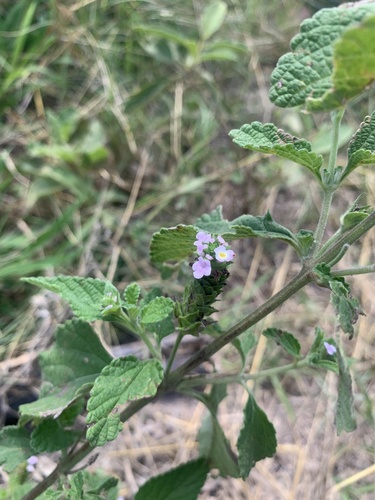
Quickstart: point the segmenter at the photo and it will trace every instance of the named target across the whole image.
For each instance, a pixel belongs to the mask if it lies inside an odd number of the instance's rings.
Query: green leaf
[[[243,368],[245,365],[247,356],[250,351],[257,343],[257,339],[251,330],[247,330],[238,337],[232,341],[232,343],[239,353],[241,357]]]
[[[357,298],[351,296],[350,285],[342,278],[337,278],[329,281],[329,285],[332,292],[331,297],[331,301],[334,306],[336,314],[339,320],[342,330],[350,335],[350,339],[354,334],[354,330],[353,325],[357,322],[359,314],[362,312],[359,302]]]
[[[272,339],[288,353],[294,357],[299,358],[300,354],[301,346],[299,342],[291,333],[275,328],[268,328],[261,333],[265,336]]]
[[[339,374],[338,397],[336,409],[336,419],[335,419],[337,434],[340,435],[342,431],[351,432],[356,429],[356,422],[354,417],[353,398],[351,376],[344,357],[339,348],[337,352],[338,365],[339,369]]]
[[[312,109],[317,105],[320,110],[323,106],[326,110],[341,106],[347,101],[360,94],[375,80],[375,67],[374,63],[375,53],[375,15],[365,19],[351,28],[344,31],[341,37],[334,46],[334,56],[333,61],[334,65],[333,74],[333,86],[316,102],[312,100],[310,106]],[[366,7],[374,14],[375,10],[374,5]]]
[[[270,100],[278,106],[283,107],[292,107],[305,104],[308,111],[320,111],[333,109],[337,107],[337,103],[326,102],[322,99],[325,93],[334,89],[333,74],[333,63],[334,43],[344,35],[345,30],[362,21],[365,16],[375,12],[375,5],[371,3],[358,5],[352,4],[341,7],[329,9],[321,9],[313,17],[302,22],[299,34],[292,39],[291,44],[292,51],[282,56],[271,76]],[[367,42],[365,46],[359,45],[357,50],[366,53]],[[348,45],[345,42],[339,50],[347,49]],[[347,52],[346,57],[352,57]],[[370,44],[373,35],[370,36]]]
[[[115,303],[119,304],[120,300],[118,291],[110,282],[98,279],[66,276],[58,276],[56,277],[36,277],[22,278],[22,281],[32,284],[51,291],[58,294],[69,303],[70,307],[76,316],[87,321],[94,321],[103,317],[102,308]]]
[[[164,474],[149,479],[139,490],[133,500],[197,500],[200,491],[204,484],[209,471],[209,467],[205,459],[201,458],[199,459],[185,463],[176,468],[171,470]]]
[[[237,447],[239,454],[239,460],[240,474],[241,478],[245,480],[257,461],[261,460],[267,457],[271,457],[275,454],[277,444],[275,431],[274,427],[267,417],[263,410],[258,406],[251,394],[250,394],[244,410],[244,423],[237,442]]]
[[[27,429],[14,426],[5,426],[0,432],[0,440],[1,444],[0,449],[0,464],[5,471],[10,473],[19,466],[20,463],[26,461],[31,456],[35,454],[35,450],[31,447],[30,440],[30,433]]]
[[[233,142],[243,148],[264,153],[271,154],[290,160],[303,166],[310,170],[316,178],[320,181],[320,168],[322,165],[323,157],[311,151],[311,144],[306,140],[295,137],[278,128],[272,123],[263,124],[259,122],[253,122],[250,124],[245,124],[239,129],[232,130],[229,135],[233,140]]]
[[[30,444],[38,453],[51,452],[63,450],[72,445],[76,440],[79,435],[77,431],[67,430],[61,428],[57,420],[49,418],[42,421],[32,432]]]
[[[100,376],[96,379],[87,404],[88,413],[86,422],[93,425],[87,430],[87,438],[93,446],[101,446],[116,437],[121,427],[119,417],[116,413],[118,405],[145,397],[151,397],[155,395],[158,387],[163,378],[163,368],[159,360],[151,360],[141,361],[133,356],[114,359],[109,365],[104,368]]]
[[[172,299],[165,297],[157,297],[150,302],[141,309],[141,313],[140,322],[144,324],[152,323],[156,323],[168,317],[172,311],[174,307],[174,303]]]
[[[39,399],[33,403],[21,405],[19,411],[26,421],[29,417],[40,418],[52,416],[57,417],[69,406],[90,389],[96,378],[105,366],[109,364],[113,358],[104,348],[96,334],[89,324],[81,320],[73,319],[57,327],[55,344],[53,348],[40,355],[40,363],[43,380],[43,390]]]
[[[349,145],[348,152],[348,162],[341,177],[344,178],[358,166],[362,164],[375,164],[375,110],[371,115],[366,117],[354,135]],[[375,33],[375,26],[374,31]]]
[[[197,250],[193,243],[196,239],[197,230],[192,226],[179,225],[179,226],[172,228],[162,228],[159,232],[154,234],[152,238],[150,250],[151,261],[154,263],[162,263],[168,261],[178,261],[183,260],[193,254]]]
[[[137,283],[132,283],[128,285],[124,291],[124,293],[125,307],[129,305],[133,306],[137,305],[140,295],[141,288],[140,287]]]
[[[206,405],[210,411],[203,421],[198,436],[200,454],[206,458],[212,468],[217,468],[220,472],[221,476],[239,477],[239,471],[237,463],[237,458],[233,452],[228,441],[225,436],[216,416],[217,408],[220,401],[220,397],[219,400],[213,402],[213,405]],[[219,396],[224,397],[225,393]],[[215,398],[215,391],[213,395]]]
[[[211,212],[207,214],[203,214],[200,218],[196,219],[194,226],[199,229],[209,233],[218,234],[228,233],[231,232],[230,225],[229,221],[223,218],[222,211],[222,206],[220,205]]]
[[[362,221],[367,218],[372,209],[370,206],[359,206],[358,202],[361,197],[361,194],[354,202],[351,206],[340,218],[340,231],[343,232],[347,231],[354,227]]]
[[[216,0],[205,6],[202,16],[200,26],[201,36],[203,40],[207,40],[215,33],[219,30],[223,23],[227,12],[227,5],[224,1]]]
[[[269,239],[279,239],[291,245],[297,250],[299,254],[302,253],[297,240],[293,233],[288,229],[281,225],[275,222],[269,212],[264,216],[243,215],[239,217],[231,222],[231,231],[235,230],[235,234],[229,233],[224,233],[223,237],[230,241],[240,238],[259,237]]]

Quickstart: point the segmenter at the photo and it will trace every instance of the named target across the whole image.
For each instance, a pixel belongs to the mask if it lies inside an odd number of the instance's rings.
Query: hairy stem
[[[314,256],[319,251],[324,235],[332,202],[333,194],[336,188],[334,178],[335,167],[337,158],[340,126],[345,109],[344,107],[332,112],[332,139],[329,159],[327,168],[328,174],[328,178],[325,184],[321,210],[318,224],[315,233]]]

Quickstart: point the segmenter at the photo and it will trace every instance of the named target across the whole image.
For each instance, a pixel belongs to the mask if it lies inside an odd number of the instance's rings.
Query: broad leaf
[[[52,452],[66,449],[74,443],[79,436],[79,432],[75,431],[62,429],[56,419],[49,418],[42,421],[32,432],[30,444],[38,453]]]
[[[105,366],[110,363],[113,358],[104,348],[95,332],[90,325],[81,320],[74,319],[61,325],[57,328],[54,348],[40,355],[40,363],[43,380],[42,393],[39,399],[33,403],[20,405],[20,413],[25,420],[36,417],[40,418],[52,416],[56,418],[79,397],[88,392],[96,378]]]
[[[239,458],[240,476],[245,480],[257,461],[261,460],[267,457],[271,457],[275,454],[277,444],[275,431],[274,427],[267,417],[263,410],[258,406],[251,394],[250,394],[244,410],[244,423],[237,442],[237,447],[239,454]]]
[[[51,291],[58,294],[68,302],[74,313],[78,317],[87,321],[94,321],[98,319],[103,319],[103,308],[114,307],[119,306],[120,302],[119,294],[117,290],[110,282],[98,279],[66,276],[59,276],[55,277],[37,277],[24,278],[21,280]]]
[[[27,429],[14,426],[6,426],[0,432],[0,440],[1,444],[0,449],[0,464],[5,471],[12,472],[22,462],[26,461],[30,456],[35,455],[35,450],[31,447],[30,440],[30,433]]]
[[[174,308],[174,304],[173,300],[167,297],[157,297],[142,308],[140,318],[140,322],[144,324],[153,323],[159,322],[168,317]]]
[[[329,9],[321,9],[311,18],[304,21],[300,27],[300,33],[292,39],[291,44],[292,51],[282,56],[271,76],[270,100],[278,106],[283,107],[292,107],[305,104],[307,110],[321,111],[333,109],[338,106],[337,102],[332,103],[321,100],[327,91],[331,91],[336,87],[333,80],[334,48],[334,43],[344,35],[345,30],[362,21],[367,15],[375,12],[375,5],[373,2],[361,5],[349,4],[341,7]],[[362,44],[358,46],[358,51],[366,52],[367,42],[364,48]],[[339,50],[348,50],[345,42]],[[335,77],[335,83],[340,74]]]
[[[299,342],[291,333],[275,328],[268,328],[261,333],[265,336],[272,339],[279,345],[287,352],[294,357],[299,358],[300,354],[301,346]]]
[[[87,430],[87,438],[93,446],[101,446],[116,437],[122,426],[116,413],[117,406],[133,400],[154,396],[163,378],[163,368],[159,360],[151,360],[141,361],[132,355],[127,357],[114,359],[109,365],[104,368],[100,376],[96,379],[90,394],[90,398],[87,405],[88,413],[86,420],[88,424],[94,424]]]
[[[151,261],[154,263],[162,263],[168,261],[178,261],[183,260],[194,253],[196,249],[194,242],[196,239],[197,230],[192,226],[179,225],[173,228],[162,228],[159,232],[154,234],[152,238],[150,250]]]
[[[200,230],[214,234],[219,234],[223,236],[225,240],[230,241],[242,238],[259,237],[269,239],[279,239],[293,246],[299,255],[303,257],[307,254],[313,241],[313,232],[302,229],[296,236],[288,229],[274,221],[269,212],[263,216],[242,215],[230,222],[222,218],[221,206],[218,206],[215,210],[208,214],[204,214],[201,218],[197,219],[194,226],[179,226],[172,228],[162,228],[159,232],[154,234],[152,239],[150,252],[151,254],[151,260],[155,263],[160,263],[168,261],[177,261],[186,259],[196,252],[196,248],[194,244],[197,232]]]
[[[345,31],[334,46],[334,56],[333,85],[317,102],[318,108],[332,109],[341,106],[347,101],[363,92],[375,79],[375,66],[374,62],[375,54],[375,15],[362,20],[362,22]],[[315,101],[311,99],[310,108],[313,109],[315,105]],[[375,12],[374,6],[372,6],[372,14]]]
[[[343,178],[353,171],[357,166],[365,164],[375,164],[375,110],[371,115],[366,117],[354,135],[349,145],[348,152],[348,162],[343,173]],[[375,33],[375,26],[374,31]],[[374,46],[375,48],[375,41]]]
[[[338,435],[340,435],[342,431],[349,432],[355,431],[356,423],[354,416],[352,385],[351,376],[344,357],[339,348],[337,351],[337,355],[339,370],[339,376],[338,395],[336,411],[336,417],[335,421]]]
[[[293,136],[278,128],[272,123],[263,124],[259,122],[252,122],[254,123],[244,125],[239,129],[231,131],[229,134],[235,144],[246,149],[275,155],[290,160],[303,166],[310,170],[316,178],[320,181],[320,169],[322,165],[323,157],[311,151],[311,145],[308,141]]]
[[[164,474],[149,479],[139,490],[133,500],[196,500],[204,484],[209,471],[209,467],[205,459],[201,458],[200,459],[183,464],[176,468],[171,470]]]

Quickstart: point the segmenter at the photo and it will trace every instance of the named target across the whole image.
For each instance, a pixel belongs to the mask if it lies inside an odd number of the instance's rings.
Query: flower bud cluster
[[[231,262],[235,255],[234,251],[229,249],[229,245],[221,236],[217,236],[215,240],[212,235],[203,231],[198,231],[194,244],[197,249],[198,258],[192,266],[194,279],[200,279],[204,276],[210,276],[212,271],[212,261],[221,263],[226,262]]]

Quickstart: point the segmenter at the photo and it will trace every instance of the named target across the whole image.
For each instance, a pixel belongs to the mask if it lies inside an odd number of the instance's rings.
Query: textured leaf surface
[[[352,384],[351,376],[344,357],[339,348],[337,351],[337,355],[339,370],[339,376],[338,395],[336,411],[336,422],[337,434],[340,435],[342,431],[351,432],[355,430],[356,426],[356,422],[354,416]]]
[[[64,299],[68,302],[75,315],[82,319],[89,321],[94,321],[102,318],[102,313],[101,308],[108,305],[109,293],[119,304],[119,295],[117,290],[110,282],[98,279],[64,276],[56,277],[37,277],[23,278],[22,280],[26,282],[49,290],[60,295]]]
[[[252,348],[256,345],[257,339],[251,330],[247,330],[238,337],[232,341],[232,343],[239,353],[241,357],[242,365],[244,367],[246,363],[246,359],[248,354]]]
[[[299,357],[300,355],[301,346],[299,342],[291,333],[275,328],[268,328],[262,332],[264,336],[272,339],[286,351],[290,354],[295,357]]]
[[[141,311],[141,316],[140,321],[144,324],[152,323],[156,323],[168,317],[174,308],[174,304],[173,300],[167,297],[157,297],[144,306]]]
[[[22,462],[27,460],[31,456],[35,454],[35,452],[30,444],[30,435],[28,430],[14,426],[6,426],[0,432],[0,463],[5,471],[12,472]]]
[[[133,500],[196,500],[205,482],[209,469],[206,459],[200,458],[200,459],[183,464],[176,468],[171,470],[164,474],[152,478],[145,483],[139,490]]]
[[[124,295],[125,305],[129,305],[134,306],[136,305],[139,299],[141,290],[140,286],[136,283],[132,283],[128,285],[124,291]]]
[[[357,130],[349,144],[348,153],[348,162],[342,176],[345,177],[357,167],[362,164],[375,164],[375,110],[370,116],[367,116],[361,124],[359,129]],[[375,40],[374,42],[374,48],[375,46]],[[374,62],[375,60],[375,54],[374,56]],[[375,26],[374,31],[375,33]],[[374,66],[375,68],[375,61]]]
[[[201,230],[214,234],[221,234],[228,241],[232,241],[236,239],[254,237],[258,237],[270,239],[279,239],[293,246],[301,257],[306,255],[313,241],[313,232],[302,229],[296,236],[288,229],[274,221],[269,212],[263,216],[242,215],[230,222],[222,218],[221,206],[220,206],[209,214],[205,214],[195,222],[195,226],[180,226],[172,228],[163,228],[159,233],[155,233],[152,239],[151,246],[151,258],[154,263],[162,263],[168,261],[175,261],[184,260],[191,256],[196,250],[194,243],[198,231]]]
[[[159,232],[154,234],[152,238],[150,251],[151,261],[154,263],[162,263],[168,261],[178,261],[186,259],[189,255],[193,254],[196,249],[194,245],[197,231],[193,226],[188,226],[180,225],[174,228],[162,228]]]
[[[40,364],[42,372],[44,390],[38,400],[29,404],[21,405],[20,410],[21,415],[35,417],[57,416],[83,392],[87,392],[104,367],[111,362],[112,358],[102,345],[97,335],[90,325],[81,320],[74,319],[61,325],[57,328],[54,348],[40,355]]]
[[[307,141],[293,136],[278,128],[272,123],[263,124],[259,122],[252,122],[254,123],[244,125],[239,129],[231,131],[229,134],[235,144],[247,149],[275,155],[290,160],[303,166],[309,169],[319,181],[320,175],[319,171],[323,161],[323,157],[311,151],[311,144]]]
[[[237,442],[237,446],[239,454],[239,460],[240,474],[243,479],[246,479],[250,471],[254,466],[256,462],[267,457],[271,457],[275,454],[277,445],[275,429],[263,411],[256,403],[252,395],[249,394],[248,400],[244,410],[244,423]]]
[[[39,453],[52,452],[66,449],[74,443],[78,436],[78,433],[71,430],[61,429],[56,419],[49,418],[42,421],[33,431],[31,437],[31,446]]]
[[[317,102],[318,108],[332,109],[341,106],[347,101],[363,92],[375,79],[375,15],[365,19],[360,23],[345,31],[334,47],[334,59],[333,86]],[[311,100],[310,107],[312,110],[315,106],[315,102]],[[372,13],[375,14],[375,9],[372,7]]]
[[[334,44],[343,35],[344,31],[360,21],[367,15],[375,12],[375,7],[373,3],[358,5],[348,3],[348,6],[329,9],[321,9],[311,18],[304,21],[301,25],[299,34],[292,39],[291,44],[292,51],[282,56],[271,76],[270,100],[278,106],[283,107],[292,107],[304,104],[308,110],[327,110],[334,109],[338,105],[322,101],[324,94],[334,88],[333,77],[333,50]],[[357,49],[362,50],[362,46]]]
[[[127,357],[114,359],[109,365],[104,368],[100,376],[96,379],[93,387],[90,393],[90,398],[87,405],[88,413],[86,420],[88,424],[95,424],[88,429],[87,436],[92,445],[99,446],[116,437],[120,429],[120,424],[119,417],[116,413],[118,405],[124,404],[128,401],[136,400],[141,398],[154,396],[163,378],[163,368],[161,364],[158,360],[151,360],[141,361],[132,355]]]

